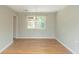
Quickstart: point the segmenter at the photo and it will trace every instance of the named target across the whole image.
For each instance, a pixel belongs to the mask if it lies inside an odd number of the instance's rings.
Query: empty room
[[[0,53],[3,54],[78,54],[79,52],[79,5],[0,5]]]

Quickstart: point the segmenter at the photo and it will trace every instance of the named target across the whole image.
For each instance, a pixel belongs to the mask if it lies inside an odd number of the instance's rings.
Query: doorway
[[[13,16],[13,39],[17,38],[16,37],[16,16]]]

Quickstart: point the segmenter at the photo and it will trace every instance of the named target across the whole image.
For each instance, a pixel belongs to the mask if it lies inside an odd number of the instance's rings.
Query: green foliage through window
[[[29,22],[27,23],[28,26],[27,26],[28,29],[45,29],[46,26],[45,22],[46,23],[46,17],[45,16],[28,16],[29,18],[27,18],[27,22]],[[30,18],[30,19],[29,19]]]

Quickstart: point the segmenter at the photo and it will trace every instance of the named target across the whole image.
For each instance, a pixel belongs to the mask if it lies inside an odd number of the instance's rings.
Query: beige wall
[[[57,23],[56,21],[57,27],[56,26],[57,31],[57,39],[61,41],[62,43],[63,41],[63,44],[69,48],[73,53],[79,53],[79,6],[69,6],[63,10],[59,12],[58,11],[57,17],[57,21],[56,19]]]
[[[31,12],[33,13],[19,13],[18,16],[18,31],[19,31],[17,35],[17,37],[46,37],[55,38],[55,23],[56,13],[35,13]],[[31,30],[27,29],[27,23],[26,16],[32,16],[35,15],[46,16],[46,29],[44,30],[33,30],[29,29]]]
[[[13,20],[12,19],[15,14],[11,9],[5,6],[0,6],[0,51],[6,47],[7,45],[13,41]]]

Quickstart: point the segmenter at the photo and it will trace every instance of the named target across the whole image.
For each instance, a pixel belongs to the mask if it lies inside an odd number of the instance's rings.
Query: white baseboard
[[[16,39],[57,39],[54,37],[16,37]]]
[[[59,40],[57,38],[56,40],[69,50],[72,54],[74,54],[76,53],[65,44]]]
[[[0,54],[1,53],[10,46],[13,42],[13,39],[12,41],[8,43],[5,47],[0,50]]]

